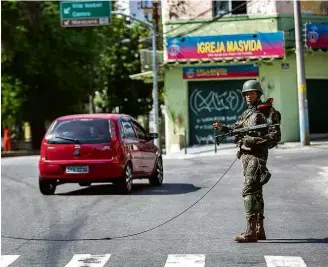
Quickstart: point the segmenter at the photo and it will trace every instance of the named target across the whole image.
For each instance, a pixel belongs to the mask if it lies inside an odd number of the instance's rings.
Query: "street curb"
[[[234,147],[228,147],[222,148],[217,150],[217,153],[214,153],[214,151],[209,151],[199,152],[189,154],[167,155],[163,155],[163,159],[189,159],[205,157],[210,157],[224,155],[231,155],[235,154],[237,150],[234,150]],[[303,147],[300,143],[292,142],[287,142],[282,144],[278,144],[278,147],[273,149],[283,150],[287,150],[306,149],[316,148],[320,147],[324,148],[328,148],[328,141],[313,141],[309,147]],[[41,151],[12,151],[10,152],[1,152],[1,158],[15,157],[30,156],[39,156]]]
[[[192,159],[206,157],[224,156],[231,155],[236,155],[237,151],[237,148],[233,149],[229,148],[224,148],[226,149],[218,149],[217,153],[213,152],[215,151],[209,152],[204,152],[188,154],[182,154],[174,155],[170,154],[166,155],[163,155],[163,159],[171,160],[176,159],[181,160],[188,159]],[[291,143],[279,144],[277,148],[273,148],[272,150],[285,151],[296,151],[302,149],[326,148],[328,149],[328,142],[312,142],[311,146],[307,146],[305,147],[301,145],[298,143]]]

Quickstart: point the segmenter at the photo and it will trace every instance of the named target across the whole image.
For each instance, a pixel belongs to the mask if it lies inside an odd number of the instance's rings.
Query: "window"
[[[67,144],[77,142],[84,144],[106,143],[110,142],[111,137],[110,130],[110,122],[105,119],[73,119],[71,120],[60,120],[55,123],[51,128],[46,136],[46,140],[50,143],[61,144]]]
[[[131,124],[128,120],[122,120],[121,124],[123,129],[122,128],[124,135],[124,137],[129,138],[137,138],[133,128]]]
[[[217,1],[212,1],[213,11],[213,17],[221,16],[226,15],[232,15],[243,14],[247,14],[247,1],[241,1],[227,0],[223,1],[219,0]]]
[[[109,121],[109,130],[111,138],[116,137],[116,135],[115,124],[111,121]]]
[[[140,139],[146,139],[147,135],[145,131],[137,122],[133,121],[132,122],[133,126],[137,134],[137,137]]]
[[[143,0],[139,1],[141,2],[141,8],[144,9],[148,9],[153,7],[153,4],[151,0]]]

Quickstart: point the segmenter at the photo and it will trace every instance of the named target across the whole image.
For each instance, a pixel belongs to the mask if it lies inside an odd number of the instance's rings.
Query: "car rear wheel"
[[[149,181],[151,185],[155,185],[157,186],[162,185],[163,181],[164,174],[163,169],[163,162],[161,157],[159,157],[157,161],[155,170],[154,175],[149,178]]]
[[[125,168],[123,176],[119,181],[118,183],[117,183],[119,187],[121,192],[124,193],[128,194],[132,192],[133,186],[133,181],[132,168],[131,164],[127,164]]]
[[[40,192],[44,195],[53,195],[55,192],[56,188],[56,184],[53,183],[48,181],[45,181],[41,179],[39,179],[39,186]]]

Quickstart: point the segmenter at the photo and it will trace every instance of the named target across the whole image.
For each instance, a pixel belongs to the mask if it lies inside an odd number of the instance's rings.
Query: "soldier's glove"
[[[242,141],[245,146],[250,147],[255,144],[255,138],[250,136],[245,136]]]

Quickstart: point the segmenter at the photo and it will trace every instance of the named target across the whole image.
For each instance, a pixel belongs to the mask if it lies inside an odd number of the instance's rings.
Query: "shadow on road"
[[[294,244],[301,243],[317,243],[321,244],[324,243],[328,243],[328,237],[320,239],[318,239],[308,238],[310,239],[268,239],[265,241],[260,242],[263,243],[281,243],[285,244],[288,243]]]
[[[197,191],[201,189],[201,187],[197,187],[192,184],[184,183],[166,183],[161,186],[155,187],[157,186],[152,186],[148,184],[133,184],[133,191],[131,195],[173,195],[184,194],[193,192]],[[122,194],[118,190],[118,188],[111,184],[104,184],[100,185],[95,185],[88,187],[68,192],[55,194],[56,195],[114,195],[118,195]]]

